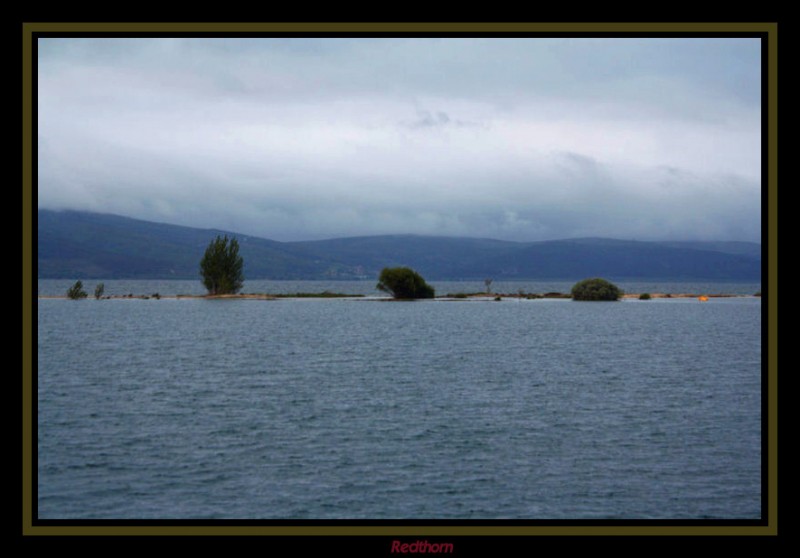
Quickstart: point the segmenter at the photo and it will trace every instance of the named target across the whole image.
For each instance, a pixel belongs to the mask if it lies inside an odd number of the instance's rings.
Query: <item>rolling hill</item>
[[[280,279],[312,279],[335,275],[342,266],[323,256],[318,257],[299,254],[284,243],[212,229],[201,229],[150,222],[113,215],[73,211],[55,211],[39,210],[38,215],[38,278],[70,278],[75,277],[117,279],[194,279],[199,277],[199,262],[208,244],[218,234],[236,236],[240,243],[240,252],[245,262],[245,277]]]
[[[74,211],[38,210],[38,278],[194,279],[198,277],[198,264],[208,243],[219,233],[238,237],[245,264],[245,279],[375,279],[383,267],[405,265],[412,267],[429,279],[578,279],[593,276],[615,279],[701,280],[718,281],[761,281],[761,246],[755,243],[739,242],[646,242],[593,238],[537,242],[515,242],[476,238],[399,235],[342,238],[318,241],[282,242],[211,229],[202,229],[151,222],[113,215]]]

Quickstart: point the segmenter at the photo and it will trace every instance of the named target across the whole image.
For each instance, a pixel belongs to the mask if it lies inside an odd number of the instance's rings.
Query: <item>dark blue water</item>
[[[482,302],[330,300],[38,300],[38,510],[40,518],[523,518],[759,518],[761,514],[761,304],[759,299],[625,301],[616,303],[584,303],[561,300]]]

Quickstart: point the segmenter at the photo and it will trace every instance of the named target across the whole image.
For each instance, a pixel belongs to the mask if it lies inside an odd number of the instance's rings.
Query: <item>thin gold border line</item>
[[[637,33],[641,34],[656,33],[757,33],[774,31],[774,23],[744,22],[694,23],[667,22],[653,23],[610,22],[606,23],[584,22],[573,23],[563,22],[544,23],[530,22],[496,22],[490,23],[468,22],[445,22],[441,23],[421,22],[342,22],[338,23],[322,22],[287,22],[283,23],[265,22],[231,22],[221,23],[199,22],[174,23],[162,22],[110,22],[106,23],[90,22],[61,23],[34,22],[25,24],[32,32],[51,33],[220,33],[255,33],[260,32],[283,33],[321,32],[336,33],[511,33],[519,32],[562,33]]]
[[[23,519],[23,533],[30,525],[33,511],[32,504],[32,452],[33,448],[32,409],[33,354],[32,349],[32,260],[33,249],[32,220],[32,171],[33,167],[32,138],[33,131],[32,126],[32,33],[23,27],[22,40],[23,65],[22,70],[22,117],[22,209],[23,279],[22,294],[23,316],[22,325],[23,329],[22,410],[22,440],[23,462],[22,479],[23,501],[22,509]]]
[[[673,535],[714,536],[731,535],[744,536],[765,535],[763,527],[733,527],[725,526],[709,527],[663,526],[625,527],[587,526],[532,527],[524,526],[445,526],[441,527],[393,526],[221,526],[113,526],[104,527],[83,526],[61,526],[57,527],[35,527],[36,534],[51,536],[82,536],[99,534],[113,536],[156,535],[187,536],[205,535],[210,536],[226,535],[247,536],[263,535],[278,536],[385,536],[407,537],[434,536],[440,537],[495,536],[658,536]]]
[[[777,24],[772,24],[767,38],[768,50],[768,74],[767,79],[769,94],[767,102],[768,142],[767,164],[768,174],[767,187],[768,223],[768,320],[768,394],[767,413],[768,419],[767,437],[768,441],[768,516],[771,527],[777,535],[778,501],[778,396],[778,307],[777,298],[778,240],[777,236],[778,228],[778,96],[778,41]]]

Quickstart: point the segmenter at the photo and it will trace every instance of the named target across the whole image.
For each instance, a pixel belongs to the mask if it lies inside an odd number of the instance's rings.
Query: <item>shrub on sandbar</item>
[[[571,292],[573,300],[582,301],[617,301],[624,292],[615,285],[604,279],[600,278],[592,278],[580,281],[574,285]]]

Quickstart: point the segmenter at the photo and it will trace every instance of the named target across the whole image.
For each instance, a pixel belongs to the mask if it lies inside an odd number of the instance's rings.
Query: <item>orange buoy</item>
[[[698,297],[698,300],[702,302],[708,301],[709,299],[708,297],[703,295],[703,296]]]

